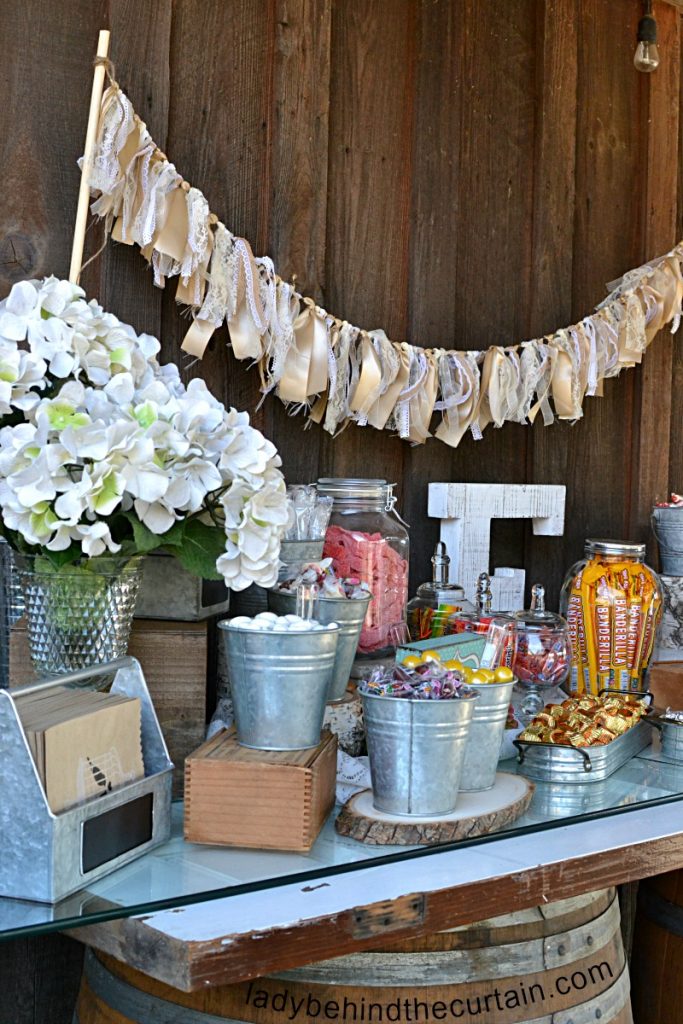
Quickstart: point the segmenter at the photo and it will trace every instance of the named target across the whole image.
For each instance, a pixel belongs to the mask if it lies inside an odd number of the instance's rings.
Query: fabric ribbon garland
[[[610,293],[593,314],[546,337],[507,347],[494,346],[483,352],[463,352],[392,342],[381,329],[367,331],[331,315],[278,276],[269,257],[255,257],[247,240],[233,235],[211,210],[202,192],[188,184],[158,148],[127,97],[113,80],[103,96],[90,187],[95,196],[91,211],[104,220],[105,232],[124,244],[137,244],[153,270],[155,284],[163,288],[169,278],[178,277],[176,301],[190,307],[195,316],[181,347],[200,360],[216,329],[226,322],[235,357],[258,365],[263,396],[275,391],[292,413],[302,411],[334,436],[350,422],[391,431],[417,445],[434,436],[454,448],[468,431],[478,440],[489,425],[533,422],[540,412],[546,426],[557,418],[574,422],[582,417],[584,396],[601,396],[604,380],[638,364],[652,339],[668,323],[673,333],[679,328],[683,301],[683,243],[608,285]],[[431,430],[435,413],[442,420]]]

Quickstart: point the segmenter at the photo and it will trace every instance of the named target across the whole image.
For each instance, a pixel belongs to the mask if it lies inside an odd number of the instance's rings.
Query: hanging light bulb
[[[634,57],[634,66],[639,71],[647,73],[655,71],[660,63],[657,45],[657,24],[652,12],[652,0],[647,0],[645,7],[645,15],[639,20],[637,36],[638,43]]]

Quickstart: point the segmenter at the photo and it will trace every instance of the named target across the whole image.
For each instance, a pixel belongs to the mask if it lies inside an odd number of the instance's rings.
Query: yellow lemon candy
[[[501,666],[495,670],[495,681],[499,683],[511,682],[514,678],[514,675],[510,668],[506,666]]]
[[[486,668],[481,668],[477,670],[477,673],[483,677],[485,681],[489,683],[495,681],[495,673],[493,670]]]
[[[480,669],[472,673],[470,679],[468,680],[473,686],[487,684],[493,681],[487,674],[491,670]],[[494,675],[491,672],[491,678]]]
[[[435,662],[440,662],[441,658],[438,651],[430,649],[423,652],[420,661],[424,664]]]
[[[415,668],[421,664],[421,658],[414,655],[410,655],[405,658],[401,664],[405,668],[411,670]]]
[[[462,672],[464,668],[463,664],[460,660],[456,659],[451,659],[442,663],[443,667],[451,671],[455,671]]]
[[[472,668],[463,665],[462,669],[460,670],[466,682],[471,682],[474,674]]]

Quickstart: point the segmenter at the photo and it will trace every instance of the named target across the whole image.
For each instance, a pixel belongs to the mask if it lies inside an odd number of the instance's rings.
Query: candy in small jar
[[[521,685],[529,691],[522,704],[524,715],[532,717],[542,709],[544,702],[542,694],[545,689],[562,686],[570,673],[571,651],[568,627],[565,619],[545,609],[545,591],[543,585],[535,584],[532,588],[531,608],[514,614],[516,639],[512,670]]]
[[[361,633],[358,651],[361,656],[378,657],[389,655],[393,651],[392,628],[405,621],[408,590],[408,565],[409,543],[407,530],[395,511],[394,485],[382,480],[336,478],[318,480],[318,494],[333,497],[333,509],[326,535],[323,554],[325,558],[331,558],[334,571],[338,577],[359,579],[365,583],[373,595]]]
[[[418,586],[415,597],[408,603],[408,624],[411,640],[416,641],[450,634],[455,631],[450,626],[453,616],[459,613],[475,611],[473,605],[467,600],[463,589],[459,584],[448,582],[450,560],[444,542],[438,541],[432,557],[432,580]]]

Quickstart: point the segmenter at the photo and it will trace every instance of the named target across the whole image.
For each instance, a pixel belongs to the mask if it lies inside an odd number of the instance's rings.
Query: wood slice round
[[[422,817],[392,815],[374,808],[372,790],[366,789],[352,796],[343,807],[336,820],[336,832],[362,842],[377,845],[414,845],[450,842],[477,837],[502,828],[512,823],[528,809],[534,790],[534,784],[522,776],[498,771],[494,787],[486,791],[459,794],[457,808],[451,814],[432,817]]]

